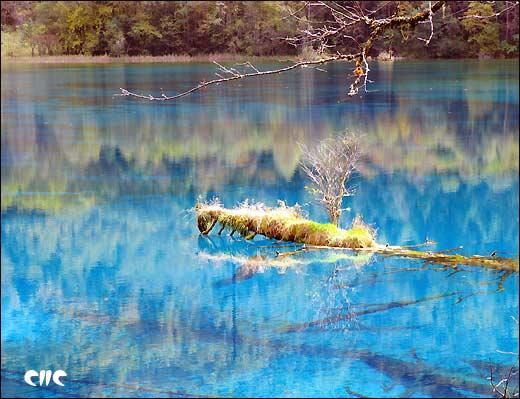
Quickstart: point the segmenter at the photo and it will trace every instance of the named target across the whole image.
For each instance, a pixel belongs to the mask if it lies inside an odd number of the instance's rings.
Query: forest
[[[325,7],[308,7],[307,2],[295,1],[108,1],[2,1],[1,10],[2,32],[2,56],[78,55],[139,56],[230,54],[253,56],[299,55],[312,54],[316,49],[313,43],[295,43],[287,39],[296,37],[298,33],[316,26],[325,26],[333,20],[333,11]],[[444,4],[434,16],[435,35],[427,47],[405,27],[390,29],[371,47],[369,55],[373,57],[389,54],[393,57],[416,58],[509,58],[518,56],[519,26],[517,2],[507,1],[473,2],[453,1]],[[357,1],[349,3],[370,15],[377,13],[381,19],[392,16],[411,16],[428,6],[428,2],[414,1]],[[347,53],[353,43],[366,41],[370,28],[359,23],[345,30],[343,36],[335,37],[330,45],[336,51]],[[430,25],[424,22],[415,29],[417,35],[428,35]]]

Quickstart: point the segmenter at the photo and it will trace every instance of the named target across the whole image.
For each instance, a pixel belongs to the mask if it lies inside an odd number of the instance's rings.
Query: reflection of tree
[[[351,312],[352,293],[356,288],[350,285],[355,276],[355,267],[349,266],[334,265],[329,275],[326,275],[320,285],[310,295],[310,305],[309,307],[313,313],[310,319],[317,320],[333,318],[339,315]],[[356,329],[358,320],[354,318],[353,318],[332,323],[319,325],[319,328],[337,330],[349,333],[349,339],[356,338],[352,331]]]
[[[445,384],[456,386],[453,373],[408,361],[395,349],[405,341],[423,343],[425,331],[449,329],[450,334],[435,335],[433,345],[444,350],[461,350],[459,340],[465,336],[472,342],[463,348],[475,353],[489,353],[489,347],[504,347],[499,343],[510,336],[512,329],[503,327],[502,313],[512,313],[516,303],[502,296],[516,292],[517,280],[509,279],[507,283],[513,289],[499,295],[493,293],[495,287],[489,285],[487,295],[470,297],[454,308],[453,301],[435,301],[408,306],[406,312],[381,312],[383,320],[374,322],[373,315],[363,315],[359,325],[347,321],[332,327],[352,327],[359,332],[335,340],[335,328],[314,332],[317,341],[311,344],[304,335],[280,333],[288,323],[298,323],[344,313],[353,305],[366,306],[380,303],[382,298],[398,301],[435,296],[446,291],[445,276],[433,271],[409,272],[395,282],[390,274],[379,273],[373,281],[371,276],[379,262],[363,265],[360,274],[352,266],[352,260],[338,260],[329,264],[321,263],[316,253],[317,262],[306,265],[303,274],[288,269],[283,276],[275,270],[227,285],[215,284],[230,277],[239,265],[226,261],[219,265],[197,256],[198,240],[193,234],[196,228],[189,217],[183,220],[181,211],[193,203],[188,194],[173,204],[160,199],[99,207],[72,213],[68,210],[54,217],[28,216],[2,218],[2,311],[3,345],[2,368],[18,370],[21,365],[59,363],[63,369],[75,371],[71,378],[91,383],[83,390],[102,393],[103,386],[95,386],[105,381],[130,388],[139,374],[141,386],[162,390],[186,389],[190,392],[210,394],[225,381],[236,381],[236,375],[248,376],[271,368],[283,356],[296,356],[299,361],[285,362],[284,375],[270,374],[274,382],[286,384],[296,380],[304,367],[312,367],[314,375],[327,372],[337,363],[360,361],[398,381],[415,365],[417,381],[402,381],[406,388],[419,391],[421,376],[436,374],[430,388],[434,397]],[[478,286],[490,277],[480,270],[464,279],[456,275],[449,280],[449,291],[467,291],[470,282]],[[342,368],[344,381],[358,381],[358,372]],[[370,341],[371,327],[388,328],[376,341]],[[242,241],[236,241],[236,250],[251,255],[251,248]],[[394,327],[427,325],[425,329],[393,330]],[[470,332],[478,330],[492,339],[484,342]],[[416,349],[423,357],[431,348],[429,343]],[[481,317],[475,318],[466,306],[478,307]],[[406,260],[388,260],[388,264],[397,268]],[[315,292],[320,289],[314,303],[309,303],[309,292]],[[321,366],[316,369],[316,359],[322,358]],[[376,353],[394,353],[394,358]],[[374,182],[373,191],[381,183]],[[270,383],[262,380],[262,388]]]
[[[443,85],[442,92],[435,91],[432,99],[418,103],[409,88],[417,84],[417,75],[403,76],[400,63],[384,64],[373,74],[384,74],[387,78],[374,78],[387,86],[383,91],[373,93],[371,102],[387,104],[381,108],[364,102],[331,104],[320,86],[344,72],[340,66],[331,67],[328,73],[307,70],[284,78],[276,77],[266,83],[244,82],[243,87],[226,86],[173,107],[134,103],[124,107],[109,102],[103,89],[113,78],[109,71],[98,72],[93,68],[84,71],[84,75],[71,73],[67,86],[71,91],[70,95],[56,95],[57,72],[48,72],[49,79],[40,79],[36,73],[13,75],[2,81],[2,113],[8,117],[2,117],[2,208],[13,206],[31,209],[57,210],[70,202],[91,204],[97,200],[116,197],[131,190],[156,193],[193,191],[201,193],[220,192],[231,183],[246,186],[258,179],[272,185],[293,179],[300,155],[295,142],[310,143],[347,128],[364,133],[367,158],[361,172],[368,177],[378,171],[404,171],[414,180],[433,173],[458,173],[464,181],[471,181],[471,176],[513,174],[518,171],[517,94],[506,88],[517,83],[507,64],[494,65],[475,61],[469,66],[478,72],[469,74],[465,63],[448,63],[453,74],[461,77],[461,84]],[[65,103],[78,96],[92,101],[65,108]],[[82,85],[92,81],[91,96],[80,96]],[[487,78],[494,68],[501,70],[501,80]],[[14,87],[31,87],[32,94],[14,92]],[[205,72],[201,67],[187,77],[195,80]],[[126,80],[136,71],[125,68],[121,73]],[[435,86],[442,76],[432,75],[430,84]],[[113,178],[124,178],[129,184],[114,184]],[[180,76],[173,77],[177,83],[187,76],[181,71]],[[153,85],[151,77],[146,76],[145,85]],[[297,89],[289,92],[285,89],[286,85]],[[101,103],[107,110],[97,108]]]
[[[500,182],[474,184],[464,182],[464,178],[459,175],[455,175],[429,177],[415,182],[399,176],[389,180],[386,176],[381,176],[361,182],[357,195],[352,200],[351,207],[362,214],[365,220],[376,224],[378,231],[378,242],[416,243],[424,241],[426,237],[418,235],[425,232],[438,243],[438,249],[451,248],[458,245],[471,246],[474,253],[488,255],[495,250],[514,252],[508,256],[516,256],[518,249],[516,239],[518,232],[518,225],[508,220],[518,220],[518,197],[514,194],[518,188],[518,180],[503,179],[502,185],[508,189],[500,188]],[[371,204],[385,204],[375,209]],[[392,231],[392,236],[384,236]]]
[[[441,98],[419,102],[406,90],[414,81],[395,63],[380,70],[394,79],[374,79],[390,86],[372,99],[382,107],[367,103],[331,104],[321,82],[343,72],[332,67],[326,75],[306,70],[287,78],[298,93],[285,91],[287,81],[276,78],[260,87],[249,81],[245,88],[225,87],[173,107],[137,104],[115,106],[106,95],[117,71],[89,69],[79,74],[64,71],[50,72],[47,80],[34,73],[2,75],[2,304],[3,343],[2,368],[18,368],[20,364],[49,366],[53,362],[80,373],[74,377],[97,383],[102,371],[119,384],[127,383],[144,364],[151,370],[141,382],[169,391],[174,385],[166,376],[182,377],[180,385],[200,394],[199,386],[215,386],[245,370],[270,370],[273,358],[291,351],[302,355],[300,365],[291,364],[272,380],[289,384],[309,366],[328,376],[332,362],[349,362],[357,358],[398,379],[413,366],[363,352],[346,353],[344,346],[310,347],[294,334],[288,340],[275,334],[282,322],[302,323],[310,310],[308,290],[323,283],[323,265],[291,278],[276,275],[267,285],[259,276],[225,285],[213,283],[229,280],[234,264],[224,263],[220,269],[194,256],[197,247],[190,238],[197,230],[191,218],[182,219],[181,211],[194,205],[197,193],[219,193],[226,204],[254,195],[267,202],[290,196],[290,200],[305,203],[301,171],[296,168],[300,154],[293,150],[295,142],[309,143],[349,127],[365,133],[367,157],[351,207],[378,228],[380,241],[400,244],[424,241],[424,230],[444,249],[459,245],[471,246],[471,253],[489,254],[493,250],[518,250],[518,129],[517,92],[506,88],[518,84],[506,67],[500,82],[490,78],[482,85],[478,78],[434,93]],[[481,318],[475,319],[474,312],[459,312],[447,301],[425,309],[410,307],[387,322],[389,327],[427,325],[427,330],[446,329],[450,334],[431,337],[434,347],[460,350],[460,337],[467,337],[474,353],[488,353],[510,334],[499,315],[513,313],[517,302],[504,300],[504,294],[468,297],[459,305],[479,308]],[[438,294],[439,273],[424,270],[417,278],[408,277],[399,281],[360,281],[355,290],[341,292],[342,284],[352,284],[349,272],[340,276],[316,297],[317,319],[338,313],[336,309],[364,288],[363,300],[377,304],[381,298],[418,298]],[[402,341],[422,342],[425,332],[412,330],[386,334],[374,344],[364,332],[355,337],[375,352],[385,353]],[[490,277],[476,272],[464,280],[452,277],[452,290],[464,289],[471,283],[478,287]],[[11,206],[29,210],[56,211],[52,218],[35,214],[13,215],[5,209]],[[149,199],[141,208],[139,195],[175,194],[175,201]],[[57,74],[68,73],[70,95],[64,95]],[[325,352],[329,359],[321,371],[310,361]],[[355,368],[340,377],[352,381],[358,378]],[[491,340],[484,342],[467,331],[480,331]],[[485,63],[478,65],[477,76],[488,75]],[[322,219],[324,215],[310,206],[311,218]],[[131,195],[133,203],[121,206],[121,197]],[[89,386],[86,393],[103,394],[102,389]],[[135,71],[130,68],[121,72],[129,81]],[[22,333],[26,351],[18,350]],[[517,280],[508,279],[515,293]],[[144,84],[155,85],[148,74]],[[336,332],[324,330],[327,340]],[[56,342],[61,344],[60,354],[55,354]],[[169,78],[185,81],[183,74]],[[403,261],[388,261],[395,268]],[[361,323],[370,327],[369,315]],[[91,206],[106,201],[105,208]],[[414,369],[418,381],[424,375]],[[89,89],[87,97],[78,94]]]

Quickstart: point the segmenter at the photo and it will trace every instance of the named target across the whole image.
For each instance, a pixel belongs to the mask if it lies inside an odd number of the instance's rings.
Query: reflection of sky
[[[518,80],[515,62],[447,62],[384,65],[373,74],[375,92],[365,99],[337,103],[346,89],[336,83],[344,72],[331,67],[328,73],[305,71],[272,80],[219,88],[168,106],[108,97],[120,87],[151,89],[198,81],[208,72],[205,65],[168,67],[163,65],[119,67],[115,66],[27,69],[2,74],[2,200],[7,199],[2,218],[2,394],[37,395],[203,395],[346,396],[348,389],[369,396],[455,396],[470,392],[488,396],[487,361],[504,367],[516,360],[495,350],[518,352],[518,325],[509,317],[518,315],[518,275],[506,278],[503,292],[496,292],[501,274],[476,268],[456,272],[401,259],[350,259],[342,253],[299,254],[286,270],[268,266],[275,250],[272,242],[258,237],[252,243],[211,235],[209,241],[198,236],[190,209],[199,195],[218,195],[228,207],[249,197],[275,206],[277,198],[308,205],[295,142],[309,142],[351,126],[366,132],[367,159],[356,182],[357,193],[347,204],[353,211],[343,217],[346,224],[357,212],[378,229],[379,241],[405,245],[435,239],[438,250],[463,245],[463,253],[518,255]],[[18,382],[25,369],[66,369],[70,382],[64,389],[28,390]],[[266,256],[266,266],[255,273],[243,261],[252,256]],[[336,320],[289,334],[286,328],[318,320]],[[387,305],[400,300],[394,309],[362,314],[374,304]],[[324,213],[313,204],[305,206],[311,217],[323,222]],[[357,318],[333,318],[358,311]]]

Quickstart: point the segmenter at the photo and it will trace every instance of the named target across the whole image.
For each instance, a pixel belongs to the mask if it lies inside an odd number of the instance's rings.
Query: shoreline
[[[124,56],[120,57],[102,56],[69,55],[49,56],[22,56],[16,57],[1,56],[2,65],[19,64],[128,64],[151,63],[179,63],[202,62],[210,62],[214,61],[221,62],[244,62],[253,60],[256,61],[295,61],[299,58],[296,56],[286,56],[282,55],[274,56],[251,56],[240,54],[208,54],[191,56],[187,55],[149,56]]]
[[[47,64],[51,65],[68,64],[125,64],[168,63],[172,64],[179,63],[192,63],[194,62],[207,63],[215,61],[220,62],[257,62],[261,61],[282,62],[292,61],[295,62],[302,60],[301,56],[293,55],[257,56],[250,56],[242,54],[234,54],[223,53],[219,54],[207,54],[191,56],[187,55],[145,56],[124,56],[120,57],[102,56],[70,55],[46,56],[16,56],[12,57],[3,55],[1,59],[2,66],[7,65]],[[396,57],[395,59],[389,60],[373,58],[371,62],[389,63],[407,61],[411,62],[418,61],[449,61],[472,60],[478,61],[501,60],[516,59],[514,58],[492,58],[488,59],[470,58],[447,58],[423,59]]]

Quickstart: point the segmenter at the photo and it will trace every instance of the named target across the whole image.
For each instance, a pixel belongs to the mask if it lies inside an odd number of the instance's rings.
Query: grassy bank
[[[282,55],[272,56],[251,56],[240,54],[233,54],[223,53],[196,55],[192,56],[188,55],[144,56],[123,56],[119,57],[103,56],[71,55],[43,56],[31,56],[29,51],[29,55],[11,56],[2,54],[1,59],[2,65],[43,64],[126,64],[151,63],[178,63],[201,62],[235,62],[239,63],[248,61],[253,63],[262,61],[267,62],[299,61],[304,58],[301,56],[286,56]],[[392,62],[392,61],[376,59],[371,61],[384,62]],[[402,60],[405,58],[396,58],[394,61]],[[411,60],[421,60],[419,59],[408,59]]]

